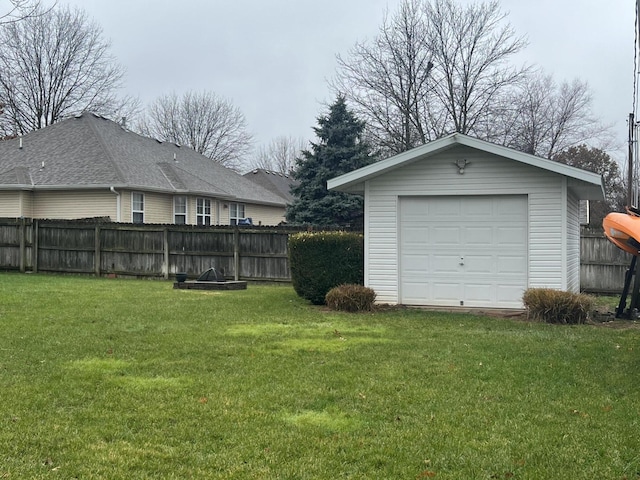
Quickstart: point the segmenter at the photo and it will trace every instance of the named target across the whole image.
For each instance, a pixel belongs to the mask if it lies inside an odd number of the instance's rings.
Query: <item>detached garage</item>
[[[604,196],[601,176],[456,133],[401,154],[330,180],[327,185],[331,189],[365,195],[365,284],[375,290],[379,302],[392,304],[497,308],[521,308],[523,291],[536,286],[579,292],[580,247],[579,200],[602,200]]]

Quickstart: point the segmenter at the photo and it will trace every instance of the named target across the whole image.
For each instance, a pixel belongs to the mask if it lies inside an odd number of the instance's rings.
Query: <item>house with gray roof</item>
[[[0,217],[66,219],[108,217],[115,222],[209,225],[237,224],[239,220],[251,217],[254,225],[276,225],[284,220],[286,202],[284,198],[187,147],[138,135],[115,122],[91,113],[84,113],[15,139],[0,141]]]

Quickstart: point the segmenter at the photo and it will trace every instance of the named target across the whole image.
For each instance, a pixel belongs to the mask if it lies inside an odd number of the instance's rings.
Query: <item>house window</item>
[[[204,226],[211,226],[211,203],[210,199],[202,198],[197,198],[197,208],[196,215],[197,225]]]
[[[132,223],[144,223],[144,193],[134,192],[132,194]]]
[[[229,215],[230,225],[237,225],[239,220],[245,218],[245,208],[244,204],[234,203],[229,203]]]
[[[179,225],[185,225],[187,222],[187,196],[174,196],[174,224]]]

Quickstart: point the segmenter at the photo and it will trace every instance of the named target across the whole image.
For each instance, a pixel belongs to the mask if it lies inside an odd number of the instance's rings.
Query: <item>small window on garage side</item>
[[[144,194],[139,192],[132,192],[132,222],[141,224],[144,223]]]
[[[187,196],[174,196],[174,224],[179,225],[183,225],[187,223]]]

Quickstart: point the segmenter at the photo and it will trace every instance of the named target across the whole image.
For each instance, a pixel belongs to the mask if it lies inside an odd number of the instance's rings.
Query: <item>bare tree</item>
[[[67,116],[89,110],[109,116],[121,111],[131,100],[117,97],[116,92],[122,85],[123,70],[109,53],[110,43],[102,38],[102,29],[88,18],[84,11],[67,7],[55,8],[45,11],[37,4],[34,14],[17,22],[11,22],[0,26],[0,101],[5,104],[5,113],[2,126],[5,134],[23,134],[51,124]]]
[[[601,148],[606,147],[608,127],[604,126],[591,112],[592,98],[588,84],[579,80],[559,84],[550,76],[538,71],[528,74],[515,90],[507,97],[505,108],[495,115],[492,123],[499,131],[494,139],[503,144],[522,151],[546,158],[553,158],[557,153],[579,144],[590,141],[598,143]]]
[[[503,95],[522,77],[526,69],[509,67],[507,61],[525,46],[524,38],[517,37],[501,12],[497,1],[460,6],[452,0],[404,0],[393,17],[386,17],[378,35],[373,41],[356,44],[346,59],[338,55],[338,72],[332,83],[334,89],[345,94],[359,116],[367,122],[371,139],[389,153],[397,153],[454,131],[483,137],[491,123],[490,119],[495,109],[500,107]]]
[[[141,123],[139,129],[145,134],[163,141],[169,141],[189,147],[219,163],[231,168],[239,169],[243,162],[243,157],[249,153],[252,147],[252,136],[247,130],[246,120],[242,112],[228,100],[219,97],[211,92],[188,92],[180,96],[174,93],[158,97],[148,108],[146,117]]]
[[[41,5],[41,0],[7,0],[7,5],[0,10],[0,25],[16,22],[26,18],[35,16],[40,9]]]
[[[526,44],[523,38],[517,36],[505,19],[506,15],[501,12],[499,4],[496,0],[484,3],[474,3],[463,6],[457,4],[452,0],[434,0],[425,4],[424,11],[428,21],[428,35],[434,63],[433,82],[434,92],[444,113],[448,130],[483,137],[496,109],[500,104],[502,96],[523,77],[528,69],[511,67],[508,63],[512,56],[522,50]]]
[[[338,72],[332,83],[333,89],[347,96],[356,114],[367,122],[369,137],[380,149],[389,153],[398,153],[425,143],[431,139],[431,124],[429,102],[432,96],[429,83],[429,77],[433,66],[427,31],[426,19],[423,14],[421,0],[405,0],[391,18],[387,13],[377,36],[370,42],[358,42],[349,52],[348,57],[337,56]]]
[[[256,152],[252,164],[252,168],[259,168],[285,174],[289,174],[295,169],[296,161],[305,147],[305,141],[300,137],[296,138],[289,136],[280,136],[271,140],[268,145],[259,147]]]

